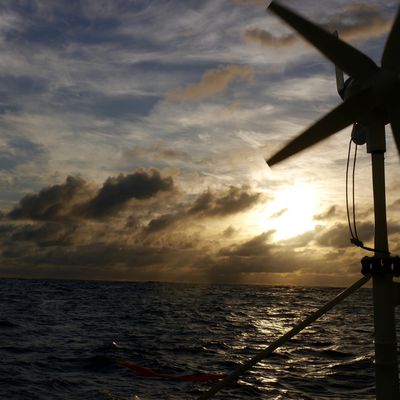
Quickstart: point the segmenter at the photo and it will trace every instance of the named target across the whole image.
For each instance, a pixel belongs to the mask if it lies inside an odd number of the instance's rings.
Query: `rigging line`
[[[357,281],[351,286],[343,291],[333,299],[307,317],[296,325],[290,330],[273,342],[266,348],[260,351],[250,359],[242,364],[225,378],[221,381],[213,385],[209,390],[196,399],[198,400],[206,400],[211,398],[216,393],[223,388],[231,384],[255,365],[259,362],[273,353],[278,348],[290,339],[326,313],[365,284],[370,279],[371,275],[368,274]]]
[[[346,168],[346,184],[345,182],[346,190],[346,204],[347,216],[348,224],[350,232],[352,239],[356,239],[353,233],[353,228],[352,230],[350,215],[349,207],[348,180],[349,170],[350,156],[352,143],[352,139],[350,138],[348,149],[347,161]]]

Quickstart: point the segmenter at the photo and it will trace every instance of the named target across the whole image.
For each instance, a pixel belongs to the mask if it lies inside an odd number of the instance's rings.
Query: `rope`
[[[210,389],[196,400],[205,400],[209,399],[220,390],[236,381],[240,376],[244,374],[255,365],[262,360],[269,356],[278,348],[319,318],[325,314],[335,306],[357,290],[362,286],[370,279],[371,275],[366,275],[351,286],[342,292],[329,302],[297,324],[290,330],[282,336],[273,342],[266,348],[257,353],[254,357],[243,363],[223,380],[213,385]]]

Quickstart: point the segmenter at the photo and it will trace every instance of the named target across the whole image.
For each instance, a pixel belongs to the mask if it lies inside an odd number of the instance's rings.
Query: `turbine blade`
[[[368,89],[348,99],[330,112],[310,127],[304,132],[290,142],[282,149],[266,161],[269,166],[276,164],[297,153],[317,143],[343,129],[362,118],[366,114],[375,106],[375,100]]]
[[[390,111],[390,122],[392,130],[392,131],[395,141],[399,155],[400,155],[400,105],[397,106]]]
[[[324,55],[348,75],[357,79],[363,79],[375,73],[378,69],[376,65],[370,58],[317,25],[311,22],[287,8],[273,1],[268,8],[270,10],[282,19],[314,46]]]
[[[387,40],[383,54],[381,62],[382,66],[395,72],[400,72],[400,9],[399,9],[392,27]]]

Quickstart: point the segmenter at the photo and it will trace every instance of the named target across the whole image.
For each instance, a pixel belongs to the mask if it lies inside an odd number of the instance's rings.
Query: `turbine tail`
[[[344,74],[342,70],[335,64],[335,69],[336,81],[337,91],[339,95],[343,100],[344,96]],[[337,31],[334,31],[334,35],[338,38],[339,36]]]
[[[266,161],[269,166],[276,164],[309,147],[317,143],[352,124],[361,118],[372,109],[373,109],[376,103],[373,98],[370,91],[368,90],[351,97],[330,112],[289,143],[282,149],[267,160]]]
[[[400,8],[397,14],[393,25],[390,32],[386,43],[381,61],[382,66],[395,72],[400,72]]]
[[[342,41],[324,29],[276,2],[277,1],[273,1],[268,8],[270,10],[287,23],[315,47],[324,55],[348,75],[353,78],[358,79],[365,79],[379,70],[375,63],[367,56],[348,44]]]
[[[397,150],[400,156],[400,104],[396,104],[398,105],[391,110],[390,111],[390,123],[397,148]]]

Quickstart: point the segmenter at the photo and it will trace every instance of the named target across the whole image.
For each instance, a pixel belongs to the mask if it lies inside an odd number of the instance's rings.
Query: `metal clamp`
[[[396,277],[400,277],[400,257],[398,256],[390,257],[392,256],[382,257],[372,256],[374,257],[364,256],[361,261],[362,267],[361,272],[364,276],[369,274],[374,275],[390,274]]]

